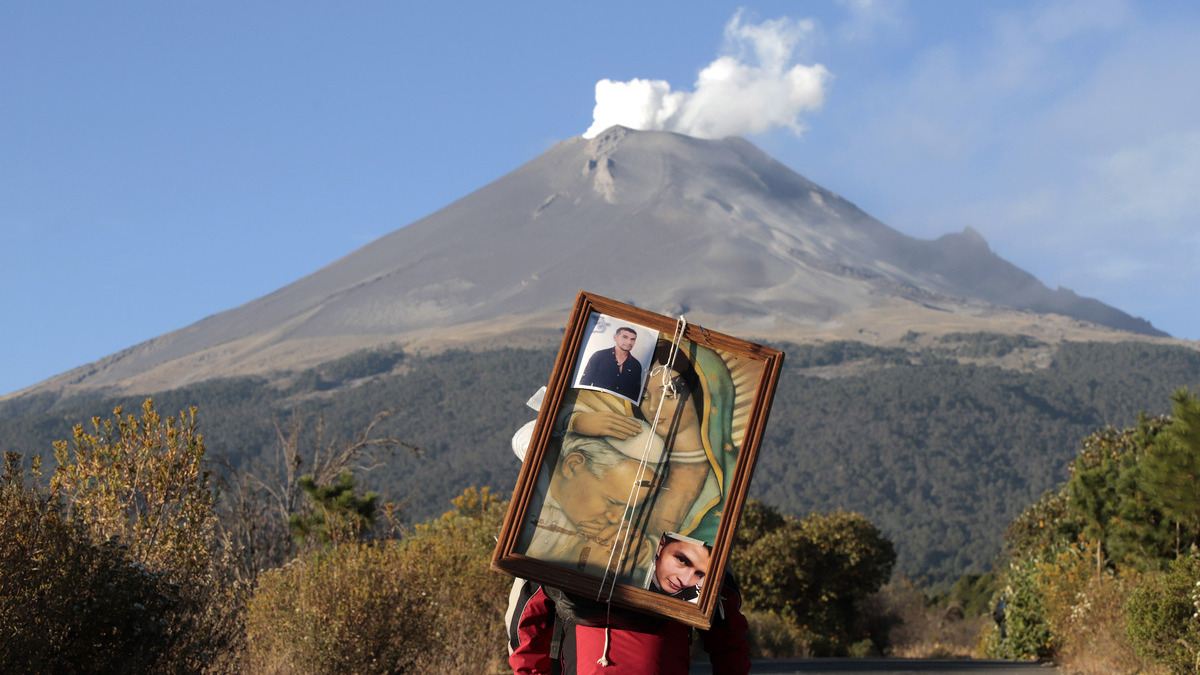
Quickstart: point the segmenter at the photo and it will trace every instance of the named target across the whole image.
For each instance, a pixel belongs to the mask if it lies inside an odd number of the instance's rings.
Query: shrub
[[[748,639],[752,658],[778,658],[807,657],[811,655],[809,641],[811,636],[794,625],[790,620],[772,612],[762,611],[747,611],[745,614],[749,627]]]
[[[1019,659],[1042,658],[1050,656],[1054,649],[1053,637],[1049,625],[1039,579],[1038,561],[1032,557],[1011,562],[1005,577],[1006,584],[1000,595],[1002,618],[999,625],[988,638],[985,648],[986,655],[993,658]]]
[[[405,557],[400,546],[391,541],[385,545],[347,544],[309,553],[280,568],[263,573],[249,604],[247,618],[248,667],[252,672],[379,672],[416,670],[423,647],[431,643],[434,633],[428,609],[405,569]]]
[[[247,621],[249,669],[267,672],[480,672],[499,668],[505,645],[503,618],[509,578],[488,571],[494,533],[498,530],[504,507],[485,490],[469,489],[454,500],[455,510],[417,528],[413,535],[399,542],[347,543],[307,554],[282,568],[264,573],[250,603]]]
[[[309,509],[305,512],[292,514],[289,520],[289,528],[298,545],[325,546],[331,543],[344,543],[362,538],[374,523],[378,506],[378,494],[373,492],[360,495],[355,492],[356,482],[351,471],[347,469],[341,472],[334,481],[319,485],[313,475],[304,475],[298,480],[298,485],[307,497]]]
[[[1138,654],[1166,666],[1172,673],[1191,673],[1200,670],[1200,556],[1193,550],[1192,554],[1183,556],[1174,561],[1167,572],[1153,572],[1145,575],[1142,582],[1130,594],[1125,607],[1125,618],[1128,634]]]
[[[74,425],[72,442],[56,441],[54,445],[57,466],[50,483],[54,493],[62,497],[70,513],[78,517],[96,542],[117,539],[127,546],[133,559],[153,569],[187,576],[209,567],[214,525],[213,496],[207,471],[202,468],[205,451],[203,438],[198,429],[195,406],[173,418],[161,418],[148,397],[143,403],[141,416],[124,415],[121,406],[114,409],[112,419],[92,418],[90,433],[80,424]]]
[[[1009,556],[1014,559],[1043,555],[1056,550],[1065,543],[1076,541],[1083,530],[1083,522],[1070,508],[1065,484],[1057,489],[1046,492],[1009,524],[1004,535],[1005,547]]]
[[[976,617],[990,614],[991,608],[989,603],[995,594],[997,581],[996,576],[991,572],[980,574],[965,574],[955,582],[946,598],[947,603],[960,607],[964,617]]]
[[[747,605],[754,610],[775,612],[811,635],[810,644],[815,655],[845,655],[851,644],[867,636],[860,618],[861,603],[887,581],[895,560],[893,545],[862,515],[849,512],[810,515],[803,519],[780,517],[771,508],[756,504],[748,508],[747,531],[740,533],[732,555],[731,566],[739,578]]]
[[[425,672],[485,672],[506,667],[506,631],[504,619],[512,578],[490,570],[491,554],[508,503],[496,499],[485,486],[479,490],[470,487],[452,501],[454,509],[431,521],[417,526],[415,533],[402,543],[409,558],[409,568],[420,582],[425,597],[430,598],[438,639],[431,649]]]
[[[1058,636],[1060,646],[1056,659],[1066,672],[1091,673],[1121,673],[1154,672],[1153,664],[1137,655],[1126,632],[1123,608],[1131,589],[1136,588],[1140,578],[1134,571],[1121,576],[1105,575],[1088,579],[1078,594],[1076,602]]]
[[[174,417],[160,417],[151,399],[144,400],[140,415],[125,415],[119,406],[108,419],[92,418],[89,432],[81,423],[74,426],[72,440],[54,442],[57,465],[50,481],[51,495],[45,499],[44,513],[51,524],[56,517],[95,549],[118,551],[121,560],[152,582],[164,598],[151,602],[131,601],[138,612],[146,612],[156,629],[127,656],[135,661],[140,649],[153,656],[155,669],[177,671],[234,670],[243,635],[241,620],[245,588],[229,579],[229,549],[220,550],[215,537],[212,489],[204,465],[205,447],[194,406]],[[110,589],[103,575],[96,575],[89,584],[53,590],[87,598],[105,598]],[[86,547],[69,551],[87,557]],[[86,654],[86,641],[74,646]],[[88,658],[74,664],[76,668],[92,661]],[[85,640],[81,635],[72,634],[71,640]]]
[[[172,586],[130,559],[126,549],[114,542],[96,544],[90,539],[84,527],[67,519],[57,502],[35,492],[10,475],[0,485],[0,672],[71,672],[82,668],[96,672],[145,672],[160,666],[171,642],[166,625],[180,609],[180,599]]]
[[[1107,570],[1098,577],[1092,565],[1096,543],[1083,542],[1077,545],[1063,546],[1047,560],[1036,563],[1036,580],[1041,596],[1045,622],[1054,638],[1052,642],[1057,646],[1062,645],[1062,637],[1068,633],[1073,622],[1077,621],[1081,611],[1086,606],[1089,583],[1098,579],[1102,582],[1114,582],[1114,575]]]
[[[990,615],[966,617],[958,604],[930,601],[925,592],[906,578],[891,581],[867,601],[865,611],[876,640],[888,656],[906,658],[967,658],[974,655],[976,641],[981,628],[992,621]]]

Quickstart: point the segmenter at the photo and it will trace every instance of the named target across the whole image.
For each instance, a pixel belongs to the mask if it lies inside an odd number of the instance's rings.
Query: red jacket
[[[651,618],[614,608],[608,630],[607,667],[597,663],[604,652],[606,633],[604,621],[574,620],[556,621],[556,616],[563,613],[544,588],[533,582],[517,579],[511,592],[508,619],[510,656],[508,661],[517,675],[685,675],[689,672],[691,630],[688,626],[668,619]],[[722,591],[722,605],[711,629],[699,632],[705,649],[709,653],[714,675],[743,675],[749,672],[748,624],[740,611],[740,595],[733,584],[727,584]],[[551,595],[562,598],[562,594],[551,589]]]

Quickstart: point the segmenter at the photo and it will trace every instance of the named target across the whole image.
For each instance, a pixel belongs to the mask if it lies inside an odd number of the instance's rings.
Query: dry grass
[[[943,642],[938,640],[920,641],[891,648],[889,655],[894,658],[915,659],[960,659],[971,658],[975,655],[973,649],[964,651],[964,645],[959,642]]]
[[[923,591],[907,580],[902,579],[888,584],[873,598],[869,610],[880,621],[891,626],[887,632],[888,656],[904,658],[968,658],[977,656],[979,637],[991,624],[990,616],[965,617],[957,607],[929,606]]]
[[[1062,551],[1055,559],[1040,566],[1040,584],[1047,609],[1047,619],[1055,638],[1055,658],[1065,672],[1089,674],[1165,672],[1137,655],[1127,635],[1123,608],[1126,597],[1139,582],[1139,576],[1133,570],[1120,577],[1107,572],[1098,576],[1094,570],[1092,549],[1085,545]]]
[[[1138,657],[1127,636],[1122,608],[1124,599],[1132,584],[1126,580],[1101,577],[1088,584],[1080,596],[1075,612],[1061,633],[1061,645],[1056,659],[1065,672],[1087,674],[1130,673],[1148,673],[1167,672]]]

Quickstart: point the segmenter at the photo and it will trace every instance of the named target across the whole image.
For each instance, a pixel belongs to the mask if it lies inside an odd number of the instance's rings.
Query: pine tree
[[[1140,568],[1157,567],[1168,557],[1174,545],[1174,535],[1164,514],[1156,502],[1147,496],[1141,477],[1155,441],[1167,424],[1166,418],[1141,415],[1134,427],[1120,430],[1109,428],[1095,432],[1084,439],[1080,452],[1072,466],[1067,488],[1069,513],[1083,522],[1083,535],[1096,551],[1096,574],[1103,572],[1106,554],[1112,563]]]
[[[291,515],[289,523],[292,534],[298,545],[319,545],[338,544],[359,539],[373,525],[378,507],[379,495],[373,491],[360,496],[355,493],[355,479],[350,471],[343,471],[329,484],[319,485],[312,475],[301,476],[299,485],[308,499],[310,508],[307,513]]]
[[[1152,451],[1145,461],[1140,483],[1141,487],[1163,512],[1176,526],[1176,555],[1197,539],[1200,529],[1200,418],[1200,398],[1190,395],[1186,389],[1181,389],[1172,394],[1173,410],[1171,420],[1155,440]]]

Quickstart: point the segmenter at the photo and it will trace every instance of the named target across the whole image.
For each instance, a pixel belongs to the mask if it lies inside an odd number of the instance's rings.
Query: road
[[[1059,672],[1052,664],[988,660],[927,660],[905,659],[782,659],[753,661],[751,670],[753,674],[772,674],[863,673],[879,675],[926,673],[979,675],[1053,675]],[[694,675],[711,675],[711,669],[702,657],[694,660],[690,673]]]

